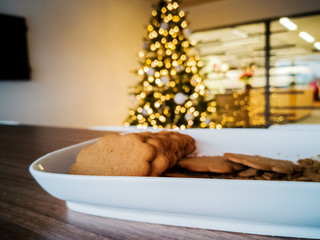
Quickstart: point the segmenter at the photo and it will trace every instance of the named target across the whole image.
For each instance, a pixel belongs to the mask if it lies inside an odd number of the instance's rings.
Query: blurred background
[[[28,63],[30,67],[25,76],[19,76],[13,79],[3,76],[0,82],[0,121],[27,124],[74,127],[87,127],[107,125],[122,125],[127,116],[130,104],[129,87],[137,82],[139,78],[134,71],[139,67],[138,54],[143,47],[143,37],[156,0],[71,0],[67,1],[33,0],[1,0],[0,5],[0,16],[17,16],[25,19]],[[319,85],[320,71],[320,0],[184,0],[181,6],[187,15],[191,32],[189,38],[196,43],[196,50],[204,64],[201,73],[208,90],[216,99],[219,120],[226,127],[263,127],[273,124],[304,123],[320,123]]]

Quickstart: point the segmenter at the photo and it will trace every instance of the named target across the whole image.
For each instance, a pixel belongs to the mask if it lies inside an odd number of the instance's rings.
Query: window
[[[224,127],[267,127],[272,124],[278,124],[296,122],[310,115],[314,110],[318,108],[317,101],[319,97],[316,88],[319,87],[320,71],[320,32],[316,30],[320,28],[320,15],[314,15],[300,17],[275,19],[256,23],[246,24],[196,32],[191,35],[191,40],[196,41],[196,48],[204,64],[201,72],[204,77],[206,85],[217,102],[218,117]],[[291,23],[291,27],[285,26],[283,22]],[[310,35],[309,39],[304,39]]]

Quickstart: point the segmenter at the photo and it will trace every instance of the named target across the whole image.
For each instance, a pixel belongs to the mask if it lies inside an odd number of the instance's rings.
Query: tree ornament
[[[149,68],[147,72],[148,77],[149,76],[153,76],[153,75],[155,71],[153,68]]]
[[[185,118],[187,121],[195,119],[194,118],[194,117],[191,113],[187,113],[186,115],[185,113]]]
[[[180,105],[181,105],[185,102],[187,98],[185,94],[184,96],[184,94],[180,92],[176,94],[174,98],[175,103],[179,104]]]
[[[165,30],[168,30],[169,26],[170,25],[166,22],[161,22],[160,27]]]
[[[167,76],[164,76],[160,78],[163,84],[166,85],[168,83],[169,79]]]
[[[183,70],[183,66],[181,65],[176,66],[175,68],[177,72],[181,72]]]
[[[144,41],[142,46],[144,50],[147,50],[148,47],[148,43],[145,41]]]
[[[209,120],[211,119],[206,118],[204,122],[207,126],[209,125],[211,121]]]
[[[142,115],[145,116],[149,115],[148,114],[146,109],[143,109],[142,111]]]
[[[183,32],[186,37],[190,37],[192,33],[190,29],[189,28],[185,28],[183,31]]]

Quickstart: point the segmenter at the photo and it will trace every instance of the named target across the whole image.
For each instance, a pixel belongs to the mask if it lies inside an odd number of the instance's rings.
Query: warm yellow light
[[[156,38],[158,35],[156,31],[154,29],[151,33],[154,38]]]
[[[175,33],[174,28],[172,28],[169,30],[169,34],[172,35]]]
[[[172,20],[177,23],[178,21],[179,23],[180,17],[176,15],[172,17]]]
[[[139,53],[139,57],[141,57],[141,58],[145,56],[143,55],[145,55],[143,51],[140,51]]]
[[[156,84],[158,85],[162,83],[160,79],[158,77],[155,81]]]
[[[163,54],[163,49],[159,48],[161,49],[158,49],[158,54],[161,55]]]
[[[158,61],[153,61],[151,64],[152,67],[156,67],[158,65]]]
[[[176,86],[176,83],[174,81],[170,81],[169,85],[171,86],[169,87],[173,87],[172,88]]]
[[[159,108],[161,104],[160,104],[158,101],[154,103],[154,106],[157,108]],[[157,115],[156,114],[156,116],[157,116]]]
[[[141,98],[145,98],[146,96],[147,95],[143,92],[141,92],[140,95]]]
[[[149,76],[148,79],[149,82],[153,82],[154,80],[153,76]]]
[[[156,16],[157,15],[157,11],[155,10],[153,10],[152,13],[153,16]]]
[[[181,55],[180,59],[183,61],[187,60],[186,59],[186,55],[182,54],[184,55]]]
[[[181,17],[185,16],[185,14],[182,10],[181,12],[180,10],[179,15]]]
[[[173,68],[170,72],[170,73],[172,76],[176,75],[177,71],[174,69]]]
[[[150,65],[152,61],[150,60],[152,59],[147,59],[146,62],[147,65]]]
[[[171,55],[172,53],[173,52],[169,49],[166,50],[166,55]]]
[[[192,126],[194,124],[193,120],[188,120],[188,125]]]
[[[155,72],[155,77],[158,77],[156,78],[160,77],[160,72],[156,71],[158,72]]]
[[[185,105],[187,106],[185,107],[191,107],[193,105],[192,101],[189,100]]]
[[[173,8],[176,9],[179,7],[178,3],[176,2],[173,3]]]
[[[205,116],[201,116],[200,119],[200,121],[204,122],[206,119],[206,117]]]
[[[173,5],[174,4],[170,3],[167,5],[167,9],[171,11],[173,9]]]
[[[187,26],[187,22],[184,20],[181,24],[182,29],[183,28],[186,28]]]
[[[145,66],[143,69],[144,72],[148,72],[149,68]]]
[[[161,122],[165,122],[166,120],[166,119],[162,114],[159,118],[159,119]]]
[[[150,103],[148,101],[144,106],[145,111],[146,110],[150,109]]]
[[[187,41],[183,41],[181,45],[183,46],[181,47],[187,48],[189,46],[189,42]]]
[[[198,98],[199,94],[197,93],[193,93],[191,97],[194,99]]]
[[[172,63],[172,66],[176,67],[178,64],[178,63],[175,59]]]
[[[161,12],[164,13],[168,10],[164,7],[162,7]]]
[[[162,35],[164,34],[165,30],[162,28],[159,29],[159,34]]]
[[[160,26],[159,22],[155,19],[153,21],[153,25],[158,27],[159,26]]]
[[[139,69],[138,72],[139,75],[143,75],[144,73],[145,72],[141,69]]]

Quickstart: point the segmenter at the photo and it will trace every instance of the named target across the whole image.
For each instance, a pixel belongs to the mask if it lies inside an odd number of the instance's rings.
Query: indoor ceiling
[[[216,29],[201,32],[197,32],[192,35],[190,39],[197,40],[197,45],[196,46],[202,57],[219,56],[225,61],[234,63],[234,65],[240,65],[243,59],[250,59],[263,65],[264,65],[265,52],[265,26],[263,22],[259,23],[242,25],[235,27]],[[291,31],[287,29],[276,20],[271,22],[271,36],[270,40],[271,46],[271,53],[272,61],[274,62],[279,59],[286,59],[294,61],[297,57],[306,59],[310,58],[320,60],[320,51],[315,49],[312,43],[307,42],[299,37],[299,33],[303,31],[307,32],[313,36],[316,41],[320,42],[320,15],[316,15],[312,16],[309,16],[290,19],[298,26],[297,30]]]

